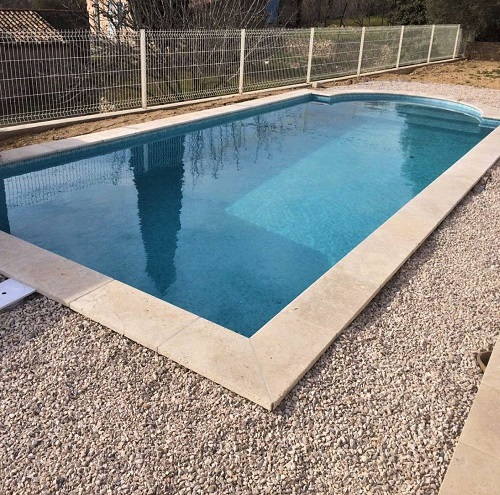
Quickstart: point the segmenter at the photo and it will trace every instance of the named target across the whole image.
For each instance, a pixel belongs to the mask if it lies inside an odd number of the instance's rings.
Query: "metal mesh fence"
[[[432,26],[405,26],[401,49],[400,65],[402,66],[419,64],[422,63],[427,62],[432,31]]]
[[[457,39],[458,25],[436,25],[434,32],[432,49],[431,54],[431,60],[445,59],[450,58],[450,53],[454,54],[455,46]]]
[[[244,72],[243,89],[249,91],[305,82],[307,72],[310,31],[301,29],[295,30],[256,30],[246,31],[244,54]]]
[[[361,68],[361,72],[371,72],[388,68],[392,68],[396,66],[400,39],[401,27],[384,27],[367,29],[365,33],[364,43]]]
[[[29,122],[38,120],[121,110],[140,106],[140,80],[138,42],[138,35],[129,34],[126,41],[91,34],[87,32],[69,32],[55,38],[48,38],[44,35],[25,33],[21,42],[5,34],[0,34],[0,109],[2,124]]]
[[[281,29],[249,30],[221,30],[127,32],[108,36],[78,31],[59,32],[55,35],[31,32],[0,33],[0,126],[97,113],[103,113],[256,90],[323,80],[452,58],[463,53],[462,37],[459,25],[438,25],[434,26],[404,26],[364,28],[328,28],[287,30]]]
[[[314,36],[311,75],[311,80],[315,81],[356,74],[358,65],[362,30],[353,28],[349,29],[331,29],[325,28],[315,30]]]
[[[147,97],[147,105],[156,105],[172,102],[234,93],[238,91],[241,31],[229,30],[227,31],[155,31],[146,33]]]
[[[121,39],[103,36],[89,36],[91,57],[87,79],[97,91],[98,103],[100,112],[106,112],[141,107],[140,57],[139,38],[138,33],[130,33]]]

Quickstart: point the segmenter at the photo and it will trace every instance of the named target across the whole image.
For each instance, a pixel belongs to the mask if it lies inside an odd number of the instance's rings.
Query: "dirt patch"
[[[263,97],[288,91],[289,90],[269,91],[252,95],[236,96],[210,102],[198,103],[176,108],[127,115],[88,122],[73,124],[63,128],[46,130],[20,136],[0,137],[0,150],[6,150],[53,140],[57,140],[109,129],[168,117],[195,111],[222,106]],[[461,62],[434,65],[417,69],[409,74],[384,74],[325,84],[325,86],[337,86],[350,85],[371,80],[390,80],[468,85],[476,87],[500,90],[500,63],[487,61],[459,61]]]
[[[384,74],[376,77],[377,80],[388,80],[409,81],[431,83],[450,84],[467,85],[476,87],[500,90],[500,62],[484,61],[460,61],[460,62],[435,65],[419,68],[409,74]]]
[[[235,103],[247,101],[267,96],[278,94],[288,90],[269,91],[252,95],[238,95],[214,101],[196,103],[174,108],[129,114],[86,122],[71,124],[65,127],[51,129],[40,131],[33,130],[31,134],[25,134],[17,136],[0,137],[0,151],[56,140],[68,138],[86,134],[164,118],[201,110],[224,106]]]

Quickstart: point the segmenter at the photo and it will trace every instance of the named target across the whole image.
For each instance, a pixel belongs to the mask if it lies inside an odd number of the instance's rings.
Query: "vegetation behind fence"
[[[437,25],[433,26],[392,26],[388,27],[238,30],[152,31],[129,32],[118,37],[77,31],[60,32],[55,37],[43,33],[0,33],[0,125],[21,124],[43,120],[148,107],[176,102],[331,79],[351,75],[356,75],[441,60],[457,58],[463,51],[461,30],[459,25]]]

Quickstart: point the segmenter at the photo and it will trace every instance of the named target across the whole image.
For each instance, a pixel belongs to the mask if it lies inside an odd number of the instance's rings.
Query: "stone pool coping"
[[[491,356],[475,399],[461,434],[460,438],[440,489],[439,495],[490,495],[500,493],[500,338],[499,338]]]
[[[500,156],[500,126],[395,214],[251,337],[245,337],[95,271],[0,231],[0,273],[36,288],[39,292],[204,376],[269,410],[274,409],[344,329],[364,308],[392,276],[497,160]],[[440,97],[407,92],[350,90],[336,88],[328,91],[302,90],[153,121],[3,152],[0,156],[0,165],[43,156],[186,123],[300,98],[308,94],[330,95],[378,93],[444,99]],[[472,101],[464,103],[475,105],[487,118],[500,119],[500,110],[487,108]]]

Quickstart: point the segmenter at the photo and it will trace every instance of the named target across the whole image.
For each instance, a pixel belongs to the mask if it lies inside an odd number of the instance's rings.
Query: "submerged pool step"
[[[0,310],[6,309],[16,304],[28,296],[36,292],[36,289],[21,283],[12,279],[8,279],[0,283]]]

